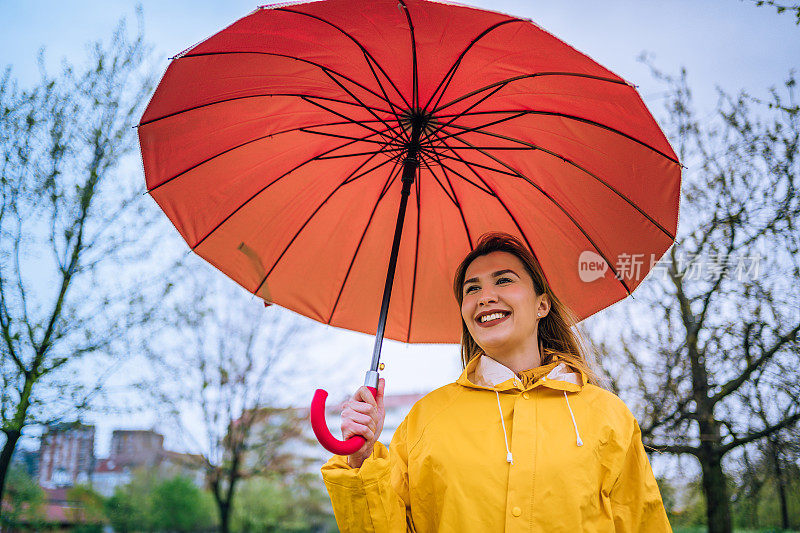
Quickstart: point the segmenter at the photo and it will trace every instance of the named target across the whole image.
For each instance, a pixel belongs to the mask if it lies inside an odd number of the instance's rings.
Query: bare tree
[[[0,500],[9,462],[24,428],[34,424],[48,424],[87,407],[101,388],[114,355],[124,354],[126,341],[137,325],[146,324],[146,290],[156,284],[143,285],[133,282],[135,276],[123,275],[122,266],[145,257],[140,244],[149,232],[143,230],[146,213],[155,213],[143,203],[135,171],[124,173],[119,166],[136,146],[133,128],[152,83],[143,66],[148,53],[140,25],[138,34],[130,39],[123,19],[106,47],[100,41],[91,47],[87,65],[75,68],[65,61],[59,75],[48,76],[40,54],[40,80],[30,88],[20,88],[8,67],[0,80],[0,417],[5,440],[0,458]],[[86,372],[81,361],[92,355],[92,371]]]
[[[800,7],[797,3],[793,4],[789,4],[782,2],[777,2],[774,0],[752,0],[756,6],[764,6],[775,7],[777,14],[789,13],[793,14],[795,19],[795,24],[800,25]]]
[[[654,268],[648,281],[621,310],[621,343],[600,347],[611,356],[607,371],[616,378],[616,386],[638,414],[645,444],[657,452],[692,456],[699,462],[707,508],[707,519],[710,532],[731,532],[732,522],[723,459],[731,452],[793,426],[800,420],[800,373],[797,367],[800,298],[798,294],[800,233],[794,225],[800,212],[800,197],[797,188],[800,129],[794,77],[790,77],[780,92],[772,88],[770,100],[762,101],[744,94],[733,97],[720,90],[717,111],[709,118],[700,119],[694,111],[685,72],[676,78],[655,72],[669,87],[667,121],[674,144],[685,166],[678,241]],[[770,407],[755,418],[750,396],[761,393]]]
[[[306,418],[295,409],[287,408],[277,394],[287,386],[285,378],[292,368],[302,369],[310,332],[310,322],[281,309],[265,308],[242,289],[209,289],[210,284],[195,278],[190,284],[191,304],[176,303],[169,339],[150,348],[157,373],[154,380],[146,386],[162,410],[166,410],[189,443],[202,454],[206,470],[206,477],[219,511],[220,531],[227,533],[238,481],[268,473],[287,473],[300,466],[290,446],[304,443],[302,427]]]

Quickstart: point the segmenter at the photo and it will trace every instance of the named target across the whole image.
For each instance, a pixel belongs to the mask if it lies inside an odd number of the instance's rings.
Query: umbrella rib
[[[482,92],[498,86],[502,87],[512,82],[525,79],[549,76],[562,76],[579,77],[628,86],[633,88],[633,86],[626,81],[607,77],[581,73],[565,72],[538,72],[540,73],[525,74],[516,76],[495,82],[474,90],[454,99],[443,105],[432,110],[431,113],[436,113],[461,101]]]
[[[380,120],[388,127],[388,124],[375,113],[370,107],[365,104],[349,90],[332,75],[328,72],[327,68],[322,71],[333,81],[338,85],[360,105],[365,109],[377,119]],[[395,117],[399,119],[399,117]]]
[[[420,191],[421,187],[421,169],[417,166],[416,187],[416,194],[417,216],[415,250],[414,264],[414,268],[412,280],[412,288],[410,304],[406,342],[410,342],[410,335],[412,322],[413,312],[418,265],[419,251],[420,231],[421,209]]]
[[[528,114],[525,112],[520,111],[508,117],[505,117],[476,126],[468,127],[450,124],[448,127],[462,130],[454,133],[447,133],[443,135],[438,135],[438,132],[431,132],[436,133],[435,140],[441,143],[446,139],[474,131],[479,131],[484,128],[512,120]]]
[[[472,167],[468,162],[460,158],[463,164],[465,164],[486,187],[492,192],[492,196],[496,198],[511,219],[523,238],[528,248],[536,260],[541,264],[537,255],[534,249],[531,245],[525,233],[513,214],[499,195]],[[547,280],[549,284],[551,280]],[[546,279],[548,277],[544,274]],[[444,146],[447,146],[446,142]]]
[[[469,164],[479,168],[487,170],[506,175],[512,177],[520,177],[513,172],[499,169],[475,162],[469,162]],[[445,158],[452,160],[461,162],[468,165],[468,162],[455,152],[451,147],[446,145],[446,148],[454,153],[456,157],[445,154],[440,152],[438,155]],[[474,173],[475,171],[470,168]]]
[[[377,150],[375,151],[361,152],[346,154],[337,155],[325,156],[318,157],[318,160],[329,160],[368,155],[376,155],[380,153],[384,153],[384,150]]]
[[[498,91],[506,85],[501,85],[496,88],[484,96],[479,100],[463,111],[462,110],[462,114],[455,115],[445,124],[440,125],[429,134],[426,135],[426,138],[432,135],[437,133],[443,129],[451,124],[459,118],[465,113],[469,111],[493,95]]]
[[[531,147],[523,146],[458,146],[452,146],[448,149],[455,150],[477,150],[481,149],[486,150],[497,150],[502,151],[506,150],[513,151],[518,151],[531,150]]]
[[[442,169],[442,171],[450,187],[457,202],[458,209],[460,217],[461,217],[470,250],[473,250],[472,238],[462,209],[461,208],[461,204],[458,198],[452,183],[449,178],[447,174],[447,167],[443,163],[438,157],[438,156],[434,151],[434,156],[437,160]]]
[[[490,196],[494,196],[494,194],[489,190],[484,189],[479,185],[475,183],[459,172],[445,164],[440,158],[443,154],[439,153],[435,153],[436,158],[439,164],[444,168],[448,170],[466,182]],[[453,157],[449,157],[449,159],[459,161],[459,159]],[[491,168],[488,170],[496,170]]]
[[[415,109],[419,108],[418,68],[416,48],[416,43],[413,23],[411,19],[409,10],[405,0],[399,0],[398,6],[402,5],[403,10],[405,13],[409,26],[411,39],[412,57],[412,103]]]
[[[600,249],[594,241],[572,215],[557,201],[539,186],[530,179],[512,167],[504,163],[493,156],[485,152],[480,152],[482,153],[507,169],[534,187],[563,213],[564,213],[591,244],[597,252],[609,266],[615,275],[615,277],[623,286],[628,295],[631,291],[628,286],[608,259],[604,253]],[[463,163],[470,167],[470,163],[464,160]],[[461,142],[469,144],[462,139],[457,139]],[[449,147],[447,143],[444,144]]]
[[[459,206],[458,202],[455,199],[446,189],[438,178],[433,171],[432,167],[428,164],[427,160],[423,159],[423,163],[428,169],[434,179],[453,204],[457,207]]]
[[[194,251],[209,237],[235,214],[256,197],[273,185],[291,173],[311,162],[315,161],[320,155],[324,155],[331,152],[353,143],[357,141],[351,141],[326,151],[303,162],[284,173],[260,189],[230,213],[194,245],[190,247]]]
[[[207,163],[225,154],[237,149],[241,148],[258,141],[278,135],[298,131],[302,131],[308,127],[317,127],[341,124],[343,123],[331,123],[329,124],[323,124],[312,126],[305,126],[297,128],[293,128],[262,136],[245,142],[225,150],[195,164],[151,188],[146,192],[151,193],[170,182]],[[373,135],[369,135],[361,139],[354,138],[353,141],[364,141]],[[381,132],[374,132],[379,134]]]
[[[272,52],[256,51],[225,51],[221,52],[209,52],[194,54],[189,54],[175,58],[175,60],[197,57],[210,56],[233,55],[248,54],[274,56],[301,62],[314,66],[322,70],[327,70],[334,73],[366,91],[383,101],[387,101],[380,95],[362,84],[347,76],[316,62],[294,56]]]
[[[390,173],[388,178],[374,206],[357,245],[338,293],[330,314],[326,323],[331,324],[333,318],[350,273],[369,227],[379,204],[382,199],[391,187],[392,184],[400,173],[398,169],[402,169],[402,165],[398,165],[401,159],[399,156],[395,161],[395,165]]]
[[[300,227],[278,257],[272,266],[259,284],[253,292],[253,294],[257,294],[288,250],[303,230],[310,222],[319,210],[329,201],[332,196],[346,184],[351,182],[350,178],[370,161],[375,157],[373,156],[366,160],[353,170],[316,208]],[[388,159],[371,170],[375,170],[392,161],[392,159]]]
[[[347,184],[357,180],[363,177],[384,164],[386,163],[382,163],[359,174],[347,179],[344,183]],[[389,158],[388,161],[392,161],[403,156],[405,154],[401,153],[400,154],[396,154]]]
[[[447,138],[452,137],[511,120],[526,115],[535,115],[556,116],[588,124],[606,130],[635,142],[645,147],[671,161],[676,164],[681,165],[679,161],[647,143],[608,125],[588,119],[563,113],[555,112],[528,110],[505,110],[501,111],[484,111],[468,113],[461,116],[475,116],[487,114],[500,114],[511,113],[512,116],[497,120],[474,127],[467,128],[462,126],[453,125],[449,126],[464,130],[458,133],[447,134],[442,138]],[[452,115],[445,115],[446,118]]]
[[[361,49],[362,53],[372,60],[384,76],[394,89],[397,94],[403,101],[407,107],[411,107],[394,83],[383,68],[359,41],[354,37],[335,24],[320,17],[310,14],[282,7],[277,9],[285,12],[289,12],[309,17],[320,21],[331,26],[348,38]]]
[[[344,119],[348,121],[352,124],[357,125],[374,132],[378,134],[378,130],[365,125],[362,121],[359,121],[337,112],[325,106],[316,102],[311,101],[304,98],[304,100],[311,104],[316,106]],[[381,122],[388,128],[384,130],[383,129],[383,133],[395,129],[389,126],[383,120],[377,119]],[[383,135],[384,138],[391,139],[389,136]]]
[[[364,107],[356,103],[350,102],[333,98],[301,94],[297,93],[266,93],[260,94],[234,97],[198,105],[155,118],[141,123],[136,126],[139,128],[169,118],[202,108],[209,107],[219,104],[240,100],[255,98],[276,97],[297,97],[302,99],[306,99],[310,98],[334,102],[355,107]],[[377,108],[372,108],[383,113],[390,113],[390,111]]]
[[[364,51],[364,56],[371,71],[377,82],[380,89],[391,109],[398,123],[402,123],[396,107],[390,100],[373,67],[368,55]],[[403,134],[405,139],[410,142],[408,135],[404,129],[400,127],[400,132]]]
[[[367,140],[355,137],[338,134],[329,133],[325,132],[319,132],[306,129],[312,127],[318,127],[316,126],[309,126],[307,127],[296,128],[300,131],[306,133],[343,139],[356,140],[369,143],[384,145],[390,145],[395,146],[399,148],[404,148],[404,146],[396,141],[389,143],[383,141],[373,140]]]
[[[479,130],[476,133],[511,141],[524,145],[520,149],[538,150],[557,158],[570,165],[594,179],[600,183],[627,203],[649,221],[669,238],[675,241],[675,236],[670,233],[664,226],[654,219],[634,202],[610,184],[594,173],[557,152],[551,150],[528,142],[504,135]],[[449,150],[460,149],[468,149],[481,151],[487,149],[499,149],[493,148],[477,147],[471,144],[468,146],[460,147],[448,146]],[[462,139],[458,138],[462,142],[466,142]]]
[[[434,92],[433,92],[423,108],[425,111],[441,88],[443,93],[438,98],[436,106],[445,92],[467,52],[480,40],[495,29],[509,23],[518,22],[525,22],[521,19],[514,18],[496,23],[486,29],[472,40],[461,53],[440,82]],[[447,82],[444,88],[441,87]]]

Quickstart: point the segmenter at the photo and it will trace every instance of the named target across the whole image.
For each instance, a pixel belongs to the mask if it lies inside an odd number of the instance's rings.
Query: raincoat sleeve
[[[619,476],[611,491],[610,497],[616,533],[638,532],[657,533],[672,531],[651,466],[645,452],[638,423],[634,420],[632,436],[624,458]]]
[[[355,532],[403,532],[414,531],[409,504],[406,432],[406,421],[404,420],[395,432],[389,450],[381,442],[376,442],[372,455],[366,459],[360,468],[352,468],[348,465],[346,456],[333,456],[322,468],[322,476],[330,497],[338,527],[342,533]]]

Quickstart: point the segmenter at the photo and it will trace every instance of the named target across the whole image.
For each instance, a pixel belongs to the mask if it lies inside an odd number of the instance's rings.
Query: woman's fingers
[[[356,391],[356,395],[354,395],[354,399],[358,401],[364,402],[377,407],[377,402],[375,397],[373,397],[372,393],[366,386],[362,386]]]
[[[379,408],[383,407],[384,396],[385,384],[385,380],[382,378],[380,378],[378,383],[376,400],[376,404]]]
[[[366,440],[365,447],[371,446],[375,441],[383,425],[383,397],[385,385],[385,380],[379,379],[376,397],[366,386],[360,387],[354,394],[351,400],[346,402],[342,411],[342,421],[341,425],[342,435],[345,440],[353,436],[361,436]]]
[[[372,441],[375,435],[374,430],[367,425],[353,421],[353,420],[348,419],[342,421],[342,431],[343,439],[346,440],[353,436],[358,435],[364,437],[367,442]]]
[[[343,418],[369,427],[374,430],[376,426],[376,420],[371,416],[353,411],[347,413],[343,412]]]
[[[365,386],[360,387],[353,395],[352,399],[346,402],[342,412],[342,435],[345,440],[357,435],[365,438],[365,444],[354,454],[348,456],[348,464],[354,468],[359,468],[372,452],[374,444],[383,427],[384,417],[384,395],[385,383],[384,379],[379,379],[376,396]]]
[[[353,411],[373,417],[377,416],[377,408],[374,406],[364,402],[355,401],[351,400],[345,404],[345,410],[349,409]]]

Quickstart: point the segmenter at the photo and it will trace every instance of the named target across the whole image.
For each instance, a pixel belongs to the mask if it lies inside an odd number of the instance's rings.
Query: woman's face
[[[516,351],[520,347],[537,343],[537,313],[546,314],[550,306],[544,301],[544,295],[536,295],[532,279],[520,259],[511,253],[496,251],[476,258],[467,268],[462,289],[463,299],[461,307],[462,317],[472,337],[483,350],[490,354]]]

